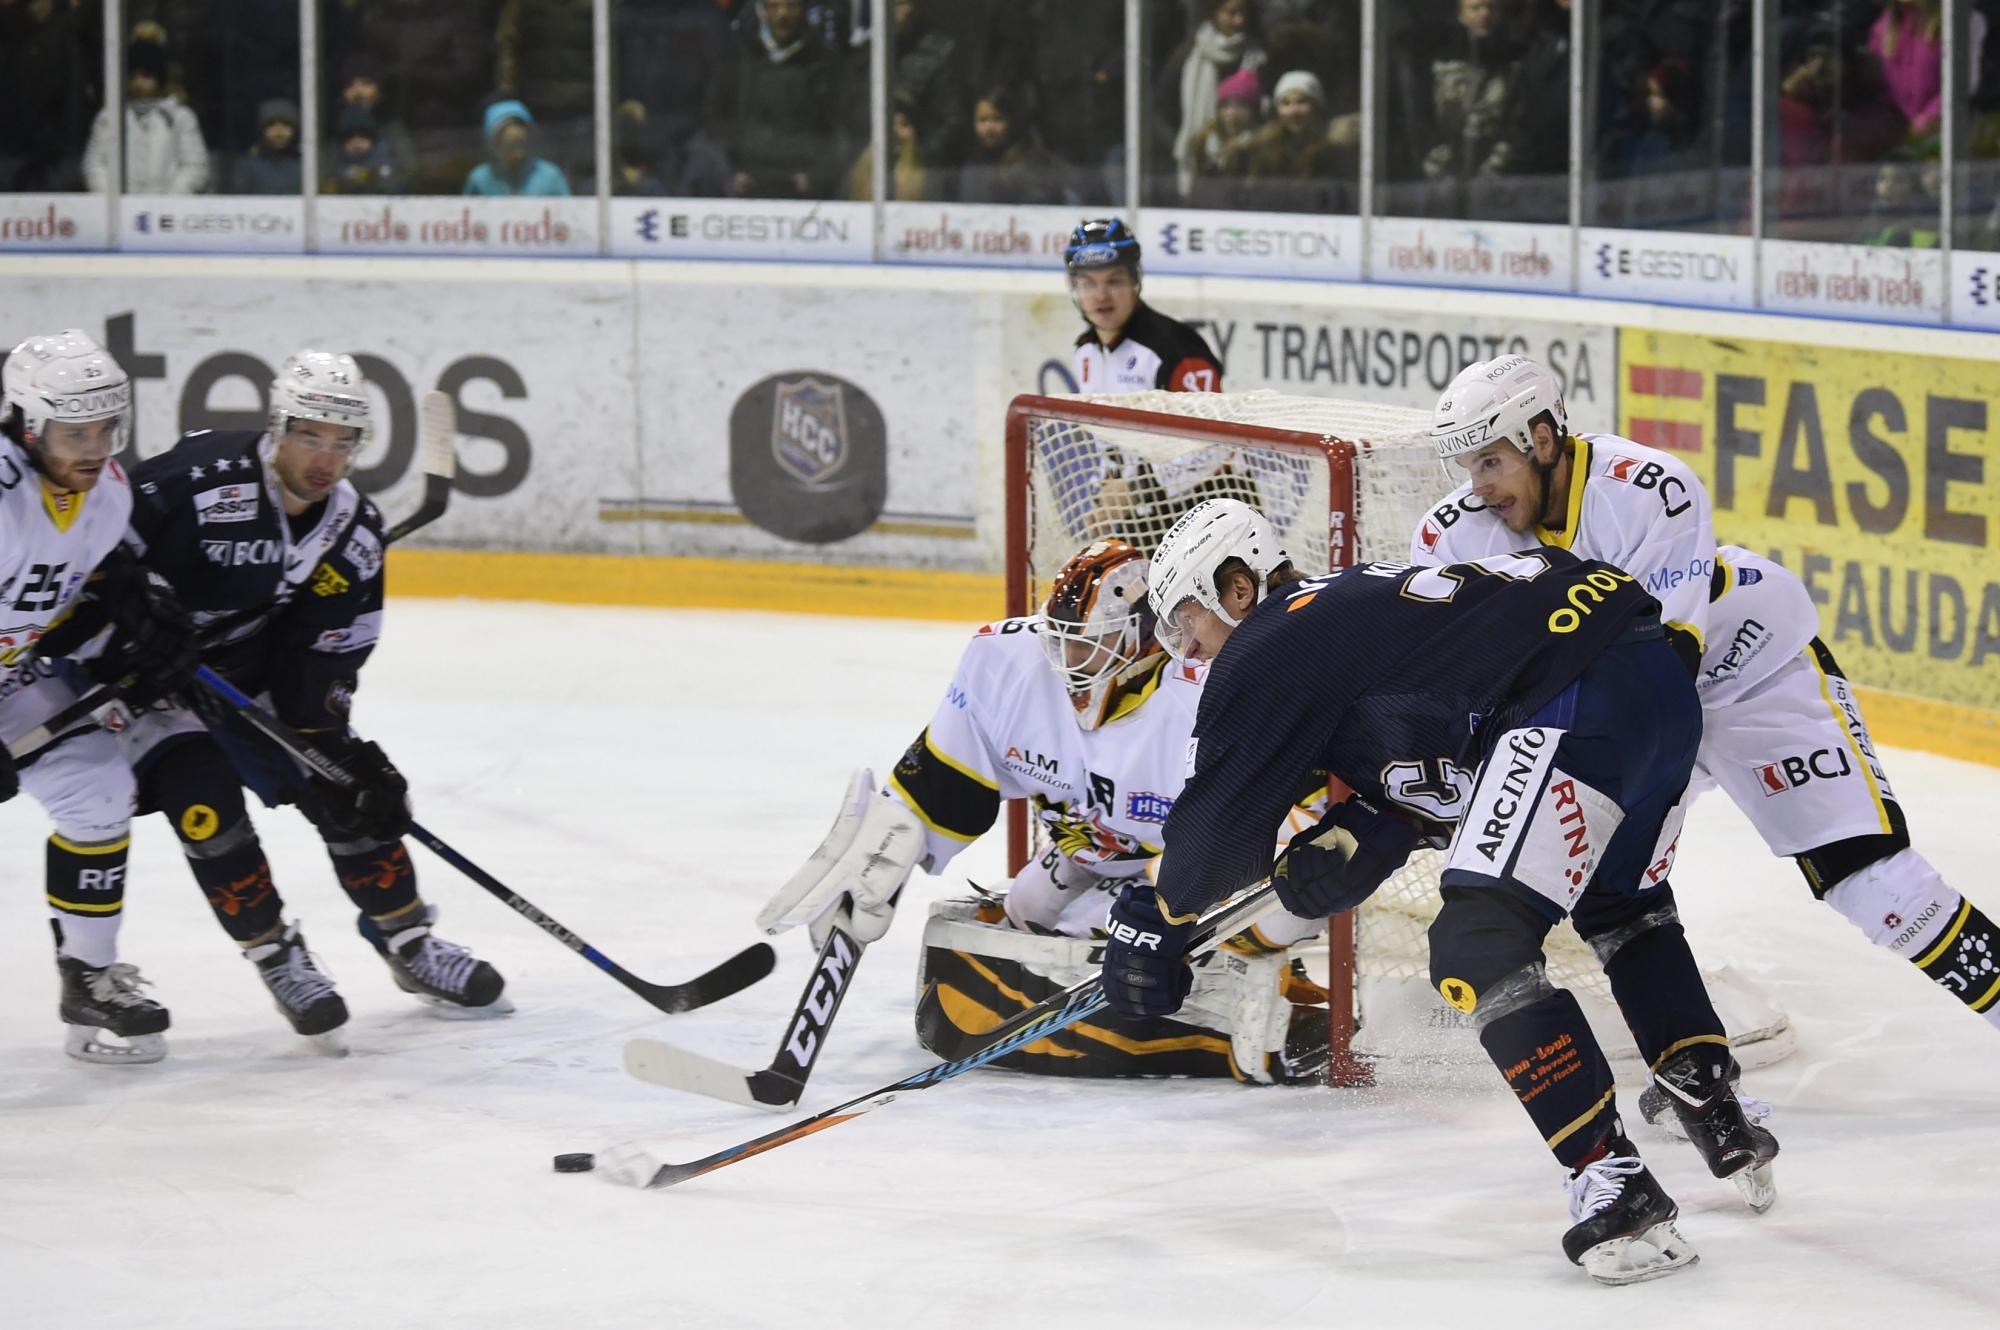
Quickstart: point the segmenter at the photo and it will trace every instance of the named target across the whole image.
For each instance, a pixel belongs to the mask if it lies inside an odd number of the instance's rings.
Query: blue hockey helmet
[[[1139,240],[1122,220],[1114,217],[1083,221],[1074,229],[1064,250],[1065,267],[1071,275],[1082,271],[1121,266],[1130,268],[1136,278],[1140,270],[1141,248]]]

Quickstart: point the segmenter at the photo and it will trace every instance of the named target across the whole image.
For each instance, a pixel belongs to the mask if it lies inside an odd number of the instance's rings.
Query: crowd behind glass
[[[1377,5],[1375,153],[1364,153],[1362,0],[1142,0],[1138,30],[1139,132],[1127,143],[1127,4],[1115,0],[609,0],[610,194],[866,201],[872,197],[870,4],[888,11],[886,198],[1089,207],[1126,203],[1127,152],[1137,151],[1145,205],[1320,213],[1356,212],[1364,160],[1373,161],[1375,214],[1563,223],[1572,219],[1572,33],[1589,34],[1575,73],[1583,129],[1576,173],[1581,224],[1749,233],[1753,138],[1764,132],[1766,236],[1921,248],[1939,243],[1945,34],[1942,0],[1415,0]],[[104,100],[105,24],[114,23],[123,78],[123,191],[135,194],[297,194],[302,187],[300,0],[0,0],[0,192],[104,191],[118,175]],[[563,195],[597,193],[592,0],[319,0],[317,190],[323,194]],[[1991,0],[1961,0],[1958,246],[2000,249],[1991,165],[2000,159],[2000,51],[1986,41]],[[1754,8],[1764,3],[1764,102],[1756,99]]]

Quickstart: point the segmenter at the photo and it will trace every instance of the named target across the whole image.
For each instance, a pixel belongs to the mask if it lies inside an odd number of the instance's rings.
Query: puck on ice
[[[588,1153],[566,1153],[555,1155],[553,1163],[554,1171],[561,1173],[579,1173],[593,1171],[595,1162],[594,1154]]]

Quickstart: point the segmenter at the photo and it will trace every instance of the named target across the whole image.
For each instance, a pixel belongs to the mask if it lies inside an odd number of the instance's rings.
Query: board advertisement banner
[[[1620,336],[1620,432],[1640,442],[1677,450],[1710,488],[1718,537],[1770,555],[1803,578],[1820,610],[1822,635],[1850,679],[1882,690],[2000,711],[2000,513],[2000,378],[1988,361],[1625,328]]]
[[[120,248],[128,252],[301,254],[305,251],[304,203],[297,196],[127,195],[120,199]]]
[[[1577,291],[1584,295],[1620,299],[1656,300],[1668,303],[1748,308],[1756,303],[1756,243],[1746,236],[1685,232],[1661,232],[1585,227],[1579,233]]]
[[[1376,217],[1370,224],[1370,275],[1375,281],[1566,294],[1572,290],[1571,234],[1568,226],[1390,217]]]
[[[767,200],[618,198],[610,200],[611,254],[634,258],[870,262],[873,256],[873,207],[868,203]]]
[[[1259,213],[1149,208],[1140,212],[1140,233],[1147,272],[1357,281],[1361,278],[1361,223],[1358,217],[1293,213]]]
[[[64,194],[0,194],[0,251],[86,251],[107,249],[108,223],[105,197],[99,194],[70,193]]]
[[[315,225],[319,252],[330,254],[411,254],[491,257],[594,256],[598,251],[597,205],[595,198],[557,197],[490,198],[397,196],[386,197],[322,196],[316,202]]]

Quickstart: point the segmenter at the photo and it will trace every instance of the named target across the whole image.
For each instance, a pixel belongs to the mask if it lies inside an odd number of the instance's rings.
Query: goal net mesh
[[[1061,399],[1184,418],[1185,427],[1172,433],[1140,418],[1110,424],[1031,415],[1027,423],[1028,479],[1026,551],[1030,604],[1038,606],[1056,572],[1079,548],[1096,539],[1117,537],[1150,554],[1178,517],[1205,499],[1233,496],[1258,508],[1274,523],[1297,568],[1309,575],[1325,572],[1343,527],[1359,561],[1405,561],[1415,524],[1447,488],[1428,440],[1428,411],[1274,393],[1214,394],[1152,392],[1133,395]],[[1427,931],[1439,908],[1440,853],[1423,849],[1356,914],[1357,1050],[1401,1055],[1462,1052],[1464,1019],[1438,999],[1429,985]],[[1551,981],[1609,1004],[1609,987],[1594,955],[1565,920],[1545,945]],[[1338,502],[1333,475],[1338,441],[1354,446],[1351,510]],[[1314,436],[1288,446],[1248,438],[1232,426],[1256,426]]]

